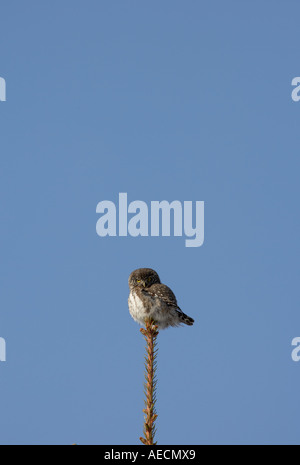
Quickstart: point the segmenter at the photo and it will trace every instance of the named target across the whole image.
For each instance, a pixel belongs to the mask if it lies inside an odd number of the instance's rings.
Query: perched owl
[[[141,268],[132,272],[129,277],[129,286],[130,292],[128,300],[129,311],[133,319],[143,326],[145,322],[145,319],[152,318],[157,325],[159,330],[164,329],[170,326],[178,326],[183,323],[190,326],[194,323],[193,319],[182,312],[177,303],[176,297],[170,288],[160,282],[160,278],[154,270],[147,268]]]

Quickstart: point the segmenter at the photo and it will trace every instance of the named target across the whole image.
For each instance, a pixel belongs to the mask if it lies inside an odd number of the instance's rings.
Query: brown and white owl
[[[195,321],[192,318],[183,313],[177,304],[176,297],[169,287],[161,283],[159,276],[155,271],[149,268],[141,268],[132,272],[129,277],[129,286],[130,292],[128,300],[129,311],[133,319],[141,325],[145,326],[145,319],[153,319],[159,330],[172,326],[178,326],[183,323],[191,327]]]

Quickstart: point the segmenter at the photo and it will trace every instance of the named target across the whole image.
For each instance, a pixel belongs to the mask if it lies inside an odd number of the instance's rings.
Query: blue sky
[[[0,74],[7,83],[7,102],[0,102],[1,157],[0,162],[1,263],[0,268],[0,336],[6,339],[7,361],[0,363],[0,442],[6,444],[138,444],[142,430],[144,341],[127,309],[128,276],[135,267],[152,267],[175,292],[181,309],[195,319],[195,326],[162,331],[159,335],[157,440],[159,444],[299,444],[299,401],[300,365],[291,360],[291,339],[300,336],[299,291],[299,130],[300,104],[291,100],[291,80],[300,74],[299,51],[299,1],[278,2],[198,1],[57,1],[13,1],[1,3]],[[99,237],[96,233],[96,205],[104,199],[117,203],[119,191],[128,193],[128,200],[205,201],[205,241],[201,248],[186,248],[182,237]]]

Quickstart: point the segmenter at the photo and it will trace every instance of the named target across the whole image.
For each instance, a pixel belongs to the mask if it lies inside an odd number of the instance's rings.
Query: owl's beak
[[[141,282],[144,288],[145,286],[146,288],[146,284],[145,281],[142,280]]]

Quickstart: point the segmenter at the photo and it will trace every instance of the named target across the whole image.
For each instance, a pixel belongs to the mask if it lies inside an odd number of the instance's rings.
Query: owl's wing
[[[153,297],[157,297],[166,304],[173,309],[174,309],[178,316],[180,322],[184,323],[189,326],[193,325],[194,321],[191,317],[187,316],[180,308],[177,303],[176,297],[170,288],[163,284],[157,284],[154,284],[148,288],[143,289],[143,292]]]
[[[177,304],[177,300],[174,294],[171,289],[167,286],[163,284],[156,283],[149,287],[150,288],[145,288],[143,291],[147,294],[153,297],[157,297],[169,306],[174,307],[180,311],[181,311]]]

